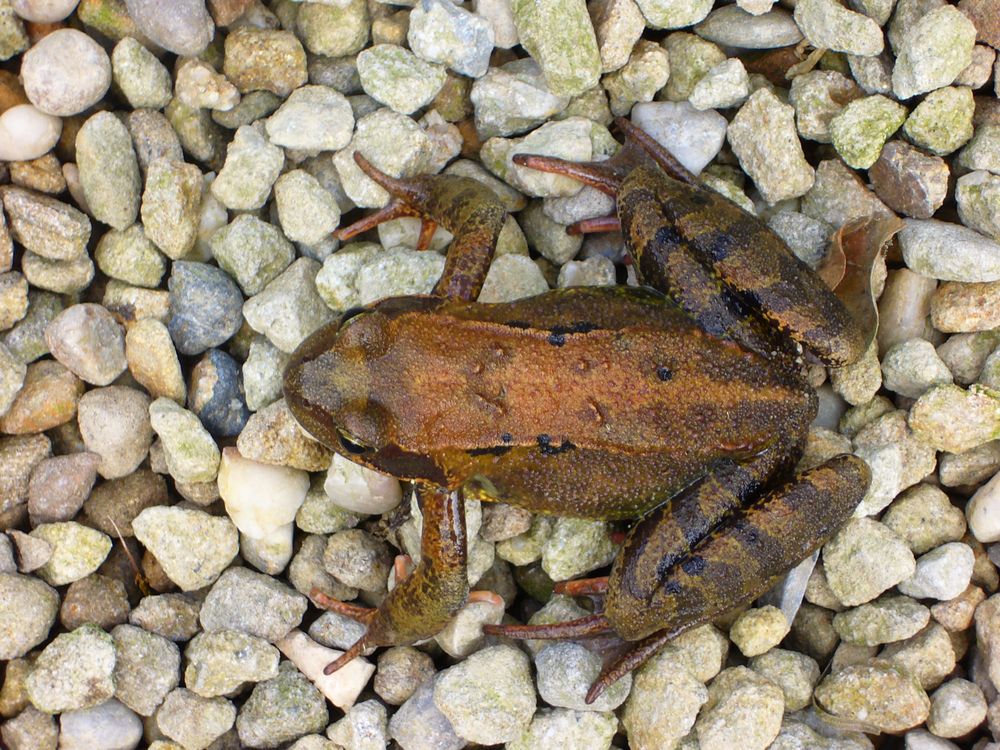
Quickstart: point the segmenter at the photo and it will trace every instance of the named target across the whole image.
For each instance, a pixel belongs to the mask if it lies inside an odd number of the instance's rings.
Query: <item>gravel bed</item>
[[[796,749],[1000,749],[1000,0],[800,0],[796,2],[684,0],[398,0],[0,0],[0,746],[16,750],[226,750],[234,748],[458,750],[465,746],[594,750]],[[311,602],[311,590],[372,606],[386,595],[398,553],[418,555],[421,519],[408,488],[330,453],[300,430],[281,396],[281,372],[299,342],[343,311],[388,296],[430,292],[451,236],[438,229],[429,252],[417,252],[417,221],[397,219],[344,246],[330,232],[386,202],[386,193],[357,168],[355,151],[391,174],[460,173],[490,185],[510,213],[480,300],[507,301],[559,287],[625,283],[621,235],[569,236],[564,226],[611,210],[606,197],[577,183],[512,164],[518,150],[583,161],[612,154],[614,116],[629,116],[710,186],[767,222],[807,264],[819,266],[837,229],[867,216],[902,218],[880,289],[878,337],[862,360],[839,370],[810,367],[821,405],[802,463],[852,451],[870,464],[875,480],[856,514],[824,547],[755,604],[682,635],[590,705],[582,700],[602,661],[593,642],[517,642],[483,636],[482,625],[504,621],[557,622],[586,614],[581,601],[551,594],[552,583],[606,571],[621,541],[622,524],[537,516],[502,504],[467,503],[470,584],[498,595],[471,600],[440,635],[422,644],[368,651],[331,677],[321,669],[358,639],[362,626]]]

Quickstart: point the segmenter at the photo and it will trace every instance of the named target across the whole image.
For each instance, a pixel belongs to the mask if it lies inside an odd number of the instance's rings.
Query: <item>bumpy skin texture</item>
[[[771,581],[824,542],[861,501],[870,480],[868,467],[858,458],[844,455],[801,475],[789,477],[817,408],[816,396],[804,381],[794,342],[805,344],[820,360],[839,366],[860,356],[868,342],[841,304],[760,221],[705,188],[644,135],[634,133],[617,157],[597,165],[570,165],[532,156],[519,163],[571,173],[617,196],[619,222],[642,279],[668,293],[621,287],[559,290],[511,303],[487,305],[469,301],[481,285],[504,215],[482,186],[465,192],[452,178],[428,177],[399,182],[366,170],[406,203],[407,211],[460,233],[434,296],[385,299],[342,322],[317,331],[297,349],[285,373],[285,395],[298,421],[323,443],[362,465],[413,481],[421,488],[425,530],[421,567],[371,615],[364,645],[410,642],[434,634],[465,599],[467,588],[451,569],[464,567],[464,522],[454,509],[461,495],[506,502],[538,512],[606,519],[638,518],[612,568],[603,615],[551,633],[591,632],[597,622],[636,644],[595,682],[590,698],[679,633],[760,595]],[[531,635],[526,627],[510,633]]]

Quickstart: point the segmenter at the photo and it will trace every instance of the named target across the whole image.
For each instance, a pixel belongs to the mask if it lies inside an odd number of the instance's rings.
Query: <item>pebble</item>
[[[915,554],[923,554],[943,544],[960,540],[966,531],[965,517],[959,508],[953,505],[946,494],[933,485],[921,483],[900,495],[882,517],[881,522],[901,536]]]
[[[748,98],[728,127],[729,142],[742,167],[754,181],[766,201],[773,203],[805,194],[813,185],[815,177],[813,168],[805,161],[794,123],[794,111],[791,106],[784,104],[767,89],[759,89]]]
[[[216,478],[220,457],[218,446],[195,414],[169,399],[161,397],[152,402],[149,407],[149,417],[152,428],[161,441],[169,473],[177,480],[183,482],[203,482],[212,481]]]
[[[542,68],[548,88],[555,95],[572,97],[583,93],[598,83],[602,65],[594,29],[583,0],[543,0],[535,3],[523,2],[513,3],[514,19],[521,45]],[[651,20],[650,11],[655,12],[659,3],[655,0],[643,0],[639,5],[648,21],[654,25],[661,19]],[[703,19],[703,14],[688,23]],[[704,7],[704,0],[697,1]]]
[[[639,8],[633,0],[600,0],[600,2],[589,4],[588,9],[592,20],[602,62],[602,72],[607,73],[620,69],[628,61],[634,45],[640,38],[645,26],[645,20]],[[502,38],[498,34],[496,42],[498,47],[508,48],[506,43],[512,38]],[[517,44],[516,28],[512,40]]]
[[[445,262],[444,257],[436,253],[426,253],[399,247],[375,254],[359,267],[354,282],[359,303],[365,305],[386,297],[419,294],[429,294],[442,273]],[[331,281],[327,276],[328,289]]]
[[[983,722],[987,713],[987,704],[981,688],[973,682],[965,679],[956,678],[944,683],[930,696],[931,704],[930,713],[927,720],[927,727],[935,736],[947,738],[958,738],[967,735]]]
[[[878,23],[866,15],[849,10],[832,0],[805,0],[800,4],[795,5],[794,20],[810,44],[814,47],[866,57],[877,55],[883,51],[884,39]]]
[[[818,705],[831,714],[888,732],[901,732],[925,722],[930,709],[930,700],[913,678],[888,662],[879,660],[866,665],[850,666],[830,674],[817,686],[815,695]]]
[[[720,45],[740,49],[772,49],[796,44],[802,40],[802,32],[790,13],[782,9],[777,9],[761,14],[752,14],[743,8],[735,6],[721,6],[712,11],[694,30],[700,37]]]
[[[328,710],[323,695],[298,671],[294,667],[280,669],[277,676],[256,685],[245,703],[241,707],[235,723],[240,741],[250,747],[275,747],[309,733],[324,731],[329,718]]]
[[[932,622],[921,632],[907,639],[890,644],[883,649],[880,655],[916,679],[925,690],[937,688],[956,666],[956,657],[953,646],[947,631],[936,622]]]
[[[305,52],[300,42],[292,32],[284,30],[255,28],[245,26],[234,30],[225,37],[224,75],[243,93],[265,90],[284,98],[306,83],[308,78]]]
[[[89,285],[94,276],[94,265],[87,256],[68,261],[53,261],[27,251],[22,258],[22,270],[31,286],[65,295],[73,295],[79,293]]]
[[[52,23],[60,21],[66,18],[75,10],[80,0],[11,0],[10,5],[16,14],[26,21],[37,23]]]
[[[153,436],[149,414],[150,398],[142,391],[124,386],[110,386],[91,390],[81,397],[78,409],[78,419],[81,436],[88,450],[99,455],[101,459],[98,470],[102,477],[109,479],[125,476],[135,471],[147,455]]]
[[[128,475],[106,481],[94,489],[84,504],[87,523],[112,537],[122,536],[126,538],[134,536],[132,523],[136,516],[148,507],[168,505],[169,500],[166,482],[161,476],[148,469],[143,468]]]
[[[318,262],[309,258],[300,258],[296,260],[258,294],[248,299],[243,308],[243,313],[250,327],[263,334],[281,351],[291,353],[306,336],[333,319],[333,314],[317,293],[315,279],[321,266]]]
[[[116,44],[110,58],[114,83],[127,101],[135,110],[144,109],[158,110],[164,108],[172,99],[172,83],[170,73],[151,51],[133,37],[127,36]]]
[[[110,87],[112,75],[110,59],[102,47],[83,32],[68,28],[61,28],[49,33],[31,47],[22,57],[20,73],[26,95],[33,105],[46,114],[63,117],[80,113],[101,100]]]
[[[309,152],[334,151],[346,147],[350,141],[355,122],[353,113],[346,97],[330,87],[317,85],[308,85],[296,89],[265,122],[267,137],[270,144]],[[272,151],[281,154],[271,146],[266,151],[268,159],[272,159]],[[281,167],[280,161],[274,156],[278,172]],[[255,157],[251,152],[247,158],[251,160]],[[245,129],[241,127],[236,134]]]
[[[975,107],[971,90],[964,87],[944,87],[932,91],[914,108],[904,124],[903,133],[916,145],[940,156],[950,154],[962,146],[972,138],[974,130],[972,120]]]
[[[538,691],[541,698],[551,706],[568,708],[578,711],[612,711],[624,702],[630,692],[632,681],[631,673],[614,683],[592,703],[586,703],[584,698],[601,671],[602,661],[600,656],[577,643],[557,642],[542,649],[535,657]]]
[[[201,54],[212,40],[214,35],[214,26],[211,18],[205,8],[204,0],[178,0],[167,7],[154,0],[124,0],[129,14],[140,31],[161,47],[180,56],[196,56]]]
[[[10,232],[13,238],[34,255],[55,261],[80,259],[85,253],[91,232],[91,223],[83,213],[58,200],[26,189],[13,186],[4,186],[0,192],[10,225]],[[27,269],[22,269],[27,277]]]
[[[956,382],[962,385],[970,385],[978,380],[987,362],[998,343],[993,333],[988,331],[979,333],[958,334],[951,336],[942,344],[938,346],[938,354],[953,373]]]
[[[952,382],[952,374],[941,360],[931,343],[922,339],[911,339],[892,346],[885,354],[882,361],[883,382],[886,388],[908,398],[918,398],[931,387]]]
[[[939,157],[925,155],[913,147],[901,141],[889,141],[882,150],[880,156],[869,172],[876,193],[892,209],[915,219],[929,219],[944,202],[947,192],[949,169],[946,163]]]
[[[32,472],[28,487],[28,510],[33,525],[71,520],[83,505],[90,493],[96,478],[100,457],[97,453],[83,452],[62,456],[56,456],[42,460]]]
[[[907,219],[904,227],[897,236],[907,265],[916,272],[930,277],[944,280],[970,282],[995,281],[1000,278],[1000,242],[985,238],[977,232],[959,225],[931,219],[927,220]]]
[[[191,640],[184,652],[185,662],[184,683],[187,688],[202,698],[214,698],[228,695],[236,691],[245,683],[258,683],[277,676],[280,656],[278,649],[262,639],[239,631],[222,630],[200,633]]]
[[[368,748],[384,747],[388,744],[386,707],[376,700],[367,700],[348,709],[344,717],[327,728],[327,736],[335,743],[352,750],[364,750]]]
[[[242,322],[241,308],[243,304],[243,298],[236,284],[224,271],[208,264],[188,261],[173,262],[168,284],[170,295],[170,316],[167,326],[178,352],[187,355],[199,354],[228,340],[238,331]]]
[[[237,442],[237,448],[244,458],[263,463],[290,467],[307,471],[322,471],[330,466],[330,451],[305,433],[291,414],[283,398],[251,415]]]
[[[0,475],[0,513],[6,513],[19,505],[27,502],[30,475],[36,465],[51,454],[51,444],[48,438],[41,434],[19,436],[0,436],[0,459],[5,470]]]
[[[133,711],[144,717],[152,716],[170,692],[176,688],[180,677],[180,651],[176,645],[162,636],[146,632],[137,626],[121,624],[114,628],[111,633],[115,643],[116,659],[114,674],[115,684],[115,697]]]
[[[194,246],[198,236],[203,185],[202,175],[198,167],[164,156],[151,159],[148,164],[145,187],[141,204],[141,217],[145,234],[165,255],[174,260],[178,260],[186,256]]]
[[[132,146],[131,136],[123,122],[110,112],[100,112],[89,118],[79,130],[76,140],[76,155],[79,178],[90,213],[95,219],[119,230],[125,230],[135,222],[139,212],[142,185],[138,162]]]
[[[779,644],[790,629],[790,625],[782,611],[774,606],[767,605],[762,607],[749,609],[738,616],[729,631],[729,637],[745,656],[752,657],[765,653]]]
[[[610,747],[619,722],[613,714],[590,711],[583,712],[560,708],[552,709],[540,709],[533,718],[530,725],[520,737],[506,744],[506,749],[511,750],[543,750],[551,746],[552,738],[559,738],[560,743],[566,746],[583,750],[605,750]],[[640,750],[642,746],[634,744],[631,746]]]
[[[293,170],[282,175],[276,182],[274,188],[275,200],[282,231],[290,240],[308,245],[316,245],[328,237],[338,226],[341,212],[335,197],[321,185],[317,179],[304,170]]]
[[[410,15],[407,39],[409,46],[418,57],[432,63],[442,63],[455,72],[477,79],[486,73],[495,41],[493,26],[486,18],[442,0],[433,0],[416,6]],[[512,6],[514,23],[518,24],[518,7]],[[518,33],[523,41],[523,33],[518,25]],[[359,71],[364,84],[364,75],[359,64]]]
[[[71,630],[90,622],[105,630],[109,630],[117,625],[126,622],[130,608],[124,584],[120,581],[95,573],[70,584],[66,591],[60,610],[60,622],[66,630]]]
[[[232,561],[238,551],[238,532],[228,519],[215,517],[201,511],[176,507],[155,506],[145,509],[131,522],[135,536],[156,559],[166,575],[183,591],[193,591],[212,584]]]
[[[163,323],[151,318],[137,321],[128,327],[125,338],[125,351],[129,371],[139,384],[145,388],[153,398],[167,397],[183,405],[186,397],[186,387],[177,354],[168,330]]]
[[[9,745],[10,750],[55,750],[59,739],[59,733],[55,720],[51,715],[43,713],[29,706],[12,718],[6,721],[0,728],[0,739]]]
[[[365,92],[380,102],[403,114],[410,114],[427,105],[439,93],[447,78],[443,68],[426,62],[399,45],[381,44],[365,50],[358,57],[358,72]],[[456,12],[466,12],[452,6]],[[419,5],[414,15],[421,9]],[[438,7],[434,5],[431,12]]]
[[[402,497],[402,491],[399,481],[390,476],[379,473],[356,464],[335,453],[325,479],[324,488],[325,494],[338,506],[354,513],[375,515],[385,513],[398,506]]]
[[[35,667],[26,679],[25,686],[28,698],[37,709],[47,713],[58,713],[89,708],[99,705],[112,697],[115,689],[113,674],[115,662],[115,650],[113,638],[95,625],[84,625],[76,630],[58,635],[44,649],[35,661]]]
[[[162,112],[146,109],[131,111],[125,119],[142,172],[146,176],[150,164],[158,158],[165,158],[169,164],[183,165],[183,150],[179,139],[169,121]]]
[[[836,614],[833,619],[833,626],[839,636],[848,644],[864,646],[875,646],[906,639],[914,635],[928,624],[930,617],[929,609],[907,596],[885,596],[861,606]]]
[[[368,42],[371,23],[367,6],[364,0],[348,0],[341,5],[336,6],[314,3],[300,7],[296,20],[298,34],[306,48],[315,55],[323,55],[329,57],[343,57],[356,54],[364,48]]]
[[[384,701],[390,705],[401,706],[413,696],[421,685],[435,674],[434,664],[430,656],[409,646],[396,646],[385,650],[379,656],[373,686],[374,692]]]
[[[348,586],[371,592],[384,592],[393,559],[392,550],[383,542],[376,539],[361,529],[346,529],[330,535],[324,555],[323,565],[327,572]]]
[[[49,152],[58,141],[62,127],[61,119],[43,112],[31,104],[18,104],[0,113],[0,159],[7,161],[20,161],[39,158]]]
[[[267,200],[274,184],[284,164],[284,155],[280,147],[269,142],[262,124],[241,126],[228,147],[225,163],[211,186],[212,195],[230,210],[255,210],[261,208]]]
[[[240,100],[240,94],[237,88],[205,61],[194,58],[188,58],[177,67],[175,88],[176,95],[187,107],[227,111],[236,106]]]
[[[515,740],[527,728],[535,712],[536,702],[528,658],[521,652],[512,646],[498,645],[476,652],[460,663],[443,671],[436,679],[433,692],[434,703],[452,726],[456,734],[467,741],[483,744],[497,744]]]
[[[692,729],[701,706],[708,700],[708,691],[701,681],[684,666],[664,657],[662,650],[634,673],[632,687],[622,715],[622,723],[627,733],[630,745],[637,750],[651,750],[676,743]]]
[[[59,610],[59,595],[54,589],[39,579],[10,572],[0,573],[0,651],[0,658],[8,662],[8,680],[10,676],[9,660],[21,657],[46,640]]]
[[[750,87],[748,75],[741,61],[736,58],[731,58],[709,70],[694,87],[689,98],[690,103],[698,110],[717,109],[726,109],[740,105],[750,93]]]
[[[188,395],[188,406],[198,416],[202,423],[213,436],[221,438],[238,436],[250,415],[243,398],[239,363],[228,354],[218,349],[212,349],[205,353],[191,371]]]
[[[932,10],[919,18],[906,31],[901,43],[896,45],[897,59],[892,76],[893,91],[899,99],[905,99],[949,85],[971,64],[976,35],[975,25],[954,6],[946,5]]]
[[[232,568],[224,573],[213,585],[202,605],[200,612],[200,621],[205,631],[236,630],[276,643],[283,638],[300,623],[307,604],[307,599],[271,577],[242,568]]]
[[[67,711],[60,716],[59,745],[66,750],[123,750],[136,747],[142,737],[143,729],[141,720],[134,712],[117,700],[112,699],[96,706],[80,710]]]
[[[915,435],[927,444],[941,450],[958,453],[970,450],[993,439],[1000,428],[996,402],[991,390],[974,385],[967,390],[954,385],[941,385],[928,390],[911,408],[909,423]]]
[[[1000,325],[996,321],[1000,316],[997,297],[1000,287],[995,281],[985,283],[945,283],[939,286],[931,301],[931,322],[937,330],[945,333],[970,332],[993,329]]]
[[[816,169],[814,186],[802,197],[801,210],[803,214],[838,228],[852,220],[874,215],[888,215],[889,209],[861,181],[856,174],[839,159],[830,159],[820,162]]]
[[[274,347],[265,337],[257,335],[251,343],[248,356],[243,366],[243,378],[246,402],[250,411],[257,411],[279,399],[282,393],[281,375],[290,356]]]
[[[167,737],[174,740],[185,748],[207,748],[234,726],[237,713],[235,706],[224,697],[205,698],[185,688],[176,688],[166,696],[155,717],[156,727]]]
[[[457,736],[448,719],[438,708],[434,699],[436,683],[441,678],[436,675],[423,682],[410,699],[405,702],[391,717],[389,723],[389,735],[407,750],[460,750],[467,743],[464,739]]]
[[[71,521],[38,525],[29,535],[48,543],[52,549],[52,556],[36,573],[51,586],[59,586],[71,583],[87,576],[96,571],[111,551],[112,542],[108,536],[98,531]]]
[[[617,551],[617,546],[610,537],[610,530],[606,522],[575,518],[557,518],[551,534],[542,545],[542,567],[553,581],[569,580],[590,571],[608,564],[613,560]]]
[[[905,107],[881,95],[874,95],[853,100],[829,121],[829,130],[832,143],[840,155],[849,166],[860,169],[867,169],[876,163],[886,141],[904,123],[907,113]]]
[[[626,65],[602,78],[602,85],[609,96],[612,113],[618,115],[627,114],[636,102],[649,102],[664,85],[669,77],[668,53],[661,46],[646,40],[640,40],[635,46],[633,53]],[[714,95],[714,91],[702,97],[706,101]],[[726,93],[720,90],[720,95],[724,97]],[[720,81],[721,86],[725,89],[725,83]]]
[[[314,589],[318,589],[328,596],[343,601],[349,601],[358,597],[358,590],[344,585],[327,573],[322,564],[323,555],[326,545],[326,538],[318,534],[311,534],[303,540],[290,565],[288,572],[289,582],[301,593],[309,597]]]
[[[837,533],[824,547],[823,557],[827,579],[837,599],[847,606],[862,604],[873,599],[886,590],[913,574],[915,567],[913,555],[900,537],[883,524],[868,518],[854,518]]]
[[[1000,244],[1000,177],[981,170],[960,177],[956,185],[955,194],[960,220],[964,224]]]
[[[136,608],[132,610],[129,616],[129,622],[148,632],[158,634],[174,642],[190,640],[199,630],[198,613],[200,604],[183,594],[164,594],[143,597]]]
[[[961,594],[968,586],[973,572],[974,554],[969,546],[960,542],[949,542],[917,558],[915,573],[909,578],[899,583],[898,587],[901,592],[915,598],[932,598],[940,600],[949,600]]]
[[[57,157],[50,153],[36,159],[14,163],[9,166],[11,182],[26,188],[52,195],[57,195],[67,190],[67,183],[62,171],[62,167]]]
[[[9,434],[24,434],[43,431],[68,422],[76,415],[79,401],[84,389],[84,384],[62,364],[53,360],[42,360],[31,364],[26,368],[10,355],[12,360],[11,369],[23,373],[23,382],[19,384],[20,388],[7,411],[0,420],[0,430]]]
[[[515,135],[530,130],[566,108],[570,100],[568,96],[558,96],[549,90],[540,66],[532,59],[518,59],[488,70],[486,74],[473,83],[470,94],[471,102],[473,106],[476,129],[481,138]],[[510,105],[510,101],[518,101],[518,107],[514,110]]]
[[[213,255],[220,267],[236,280],[247,297],[257,294],[289,265],[295,257],[294,247],[282,234],[278,228],[249,214],[241,214],[230,223],[213,234],[210,243]]]
[[[784,709],[784,696],[780,688],[762,676],[745,667],[732,667],[721,672],[711,683],[708,690],[708,699],[699,715],[694,727],[700,748],[704,750],[720,750],[736,746],[763,750],[768,747],[780,731],[781,719]]]
[[[122,231],[113,229],[105,233],[99,241],[94,256],[95,261],[102,272],[110,277],[132,285],[153,288],[158,286],[167,267],[166,258],[146,236],[141,224],[134,224]]]
[[[803,709],[811,703],[813,689],[820,679],[820,670],[816,661],[807,655],[775,647],[767,652],[752,658],[749,663],[749,668],[782,689],[786,711],[795,711]]]
[[[996,173],[1000,171],[1000,124],[987,123],[977,126],[971,140],[960,152],[957,163],[962,167],[972,170],[984,170]]]

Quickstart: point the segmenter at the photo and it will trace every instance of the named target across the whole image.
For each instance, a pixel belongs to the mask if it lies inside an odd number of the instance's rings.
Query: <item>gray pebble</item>
[[[229,276],[219,268],[202,263],[183,261],[173,263],[168,283],[170,294],[170,317],[167,328],[180,354],[197,354],[225,342],[239,330],[242,321],[241,308],[244,300],[237,286]]]
[[[797,44],[802,38],[802,33],[789,12],[779,8],[763,14],[753,15],[736,6],[724,6],[716,9],[709,14],[707,18],[696,26],[694,30],[701,37],[717,44],[740,49],[768,49]]]
[[[339,224],[341,212],[335,196],[325,189],[319,181],[305,170],[293,170],[282,175],[275,183],[274,191],[279,220],[283,232],[291,241],[314,245],[328,238]]]
[[[377,592],[385,591],[387,580],[393,557],[389,546],[359,529],[348,529],[331,535],[324,553],[324,566],[329,573],[346,585],[367,591]]]
[[[33,254],[52,260],[75,260],[84,255],[91,232],[91,224],[86,215],[65,203],[27,189],[14,186],[4,186],[0,191],[0,195],[10,223],[10,231],[13,238]]]
[[[306,599],[283,584],[267,576],[242,568],[234,568],[225,572],[211,588],[201,608],[200,621],[205,630],[239,630],[265,639],[276,643],[300,623],[307,605]]]
[[[578,711],[612,711],[622,704],[628,696],[632,683],[632,675],[628,674],[611,685],[592,703],[585,703],[584,698],[601,671],[602,660],[599,655],[588,650],[578,643],[554,643],[535,655],[538,691],[541,698],[551,706],[568,708]]]
[[[243,313],[249,325],[256,331],[263,334],[281,351],[291,353],[304,338],[325,323],[333,319],[333,314],[316,292],[315,278],[321,266],[317,261],[307,258],[298,258],[258,294],[248,300],[244,306]]]
[[[713,111],[699,111],[687,102],[651,102],[636,105],[633,111],[634,124],[646,131],[659,143],[665,147],[687,168],[697,175],[719,153],[726,139],[726,122],[723,116]]]
[[[295,256],[294,248],[278,228],[261,220],[250,214],[241,214],[230,223],[213,234],[210,242],[213,255],[220,267],[235,279],[246,296],[258,294],[291,263]]]
[[[410,15],[407,39],[410,47],[417,56],[432,63],[443,63],[457,73],[476,79],[486,73],[495,40],[492,26],[487,19],[444,0],[431,0],[416,6]],[[359,71],[364,84],[364,76],[359,63]],[[515,5],[514,12],[518,12]]]
[[[68,28],[62,28],[49,33],[31,47],[23,56],[20,72],[29,101],[46,114],[65,116],[78,114],[99,101],[109,89],[111,81],[111,63],[107,54],[99,44],[83,32]]]
[[[170,691],[176,687],[180,678],[180,652],[176,645],[162,636],[146,632],[137,626],[121,624],[110,631],[115,643],[116,659],[114,674],[116,698],[141,716],[151,716]]]
[[[53,716],[39,711],[32,706],[28,706],[16,716],[4,722],[0,729],[0,739],[8,745],[11,750],[56,750],[59,739],[59,731]]]
[[[442,67],[427,63],[399,45],[380,44],[365,50],[357,56],[358,73],[365,92],[380,102],[403,114],[410,114],[430,103],[445,83],[446,75]]]
[[[868,518],[854,518],[824,546],[823,556],[828,583],[839,601],[848,606],[862,604],[873,599],[884,591],[912,575],[915,567],[914,557],[903,540],[883,524]]]
[[[490,68],[486,74],[473,83],[470,96],[474,107],[474,114],[477,132],[483,137],[515,135],[531,129],[567,107],[570,97],[558,96],[549,90],[540,66],[532,59],[518,59],[499,67]],[[516,108],[510,105],[515,100],[518,104]]]
[[[70,520],[79,510],[91,492],[101,459],[97,453],[84,452],[61,456],[57,456],[41,461],[32,472],[28,487],[28,508],[33,524]]]
[[[233,210],[254,210],[262,207],[269,197],[272,187],[284,164],[284,155],[281,148],[270,143],[264,133],[263,123],[240,127],[228,147],[225,164],[219,172],[211,187],[212,194],[226,207]]]
[[[435,689],[438,678],[425,680],[405,703],[394,713],[389,722],[389,732],[391,737],[408,750],[461,750],[468,742],[457,736],[448,719],[437,707],[434,699]]]
[[[972,62],[972,55],[977,31],[971,21],[954,6],[947,5],[930,11],[907,29],[900,45],[896,45],[897,57],[892,76],[893,91],[899,99],[904,99],[948,85]]]
[[[183,594],[164,594],[143,597],[136,608],[129,615],[129,622],[148,632],[156,634],[175,642],[188,640],[199,631],[198,617],[199,603]]]
[[[60,747],[66,750],[125,750],[136,747],[142,737],[143,729],[141,719],[134,712],[117,700],[112,699],[94,707],[68,711],[60,715]]]
[[[163,48],[178,55],[195,56],[201,54],[212,40],[214,35],[214,25],[207,11],[203,0],[178,0],[169,6],[165,6],[155,0],[125,0],[129,15],[135,22],[139,30]]]
[[[149,415],[150,398],[142,391],[124,386],[110,386],[89,391],[81,397],[78,409],[78,420],[82,439],[89,450],[100,456],[99,473],[106,479],[126,476],[135,471],[147,455],[153,436]]]
[[[344,95],[327,86],[307,85],[295,90],[266,121],[267,138],[270,143],[287,148],[313,152],[338,150],[346,146],[350,141],[354,126],[355,119],[349,104]],[[277,157],[272,155],[272,147],[265,149],[257,146],[267,159],[277,161]],[[242,132],[249,132],[241,128],[237,132],[237,140]],[[249,158],[261,158],[252,154]],[[279,172],[282,164],[278,163]]]
[[[59,597],[55,590],[37,578],[4,572],[0,574],[0,646],[0,659],[9,660],[23,656],[46,639],[55,621],[59,606]]]
[[[252,411],[257,411],[280,399],[282,394],[282,382],[281,375],[290,356],[283,352],[268,341],[266,337],[257,335],[251,343],[248,357],[243,366],[243,379],[247,406]]]

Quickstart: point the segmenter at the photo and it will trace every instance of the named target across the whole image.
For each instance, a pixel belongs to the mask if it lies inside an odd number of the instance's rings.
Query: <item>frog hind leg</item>
[[[426,249],[437,226],[442,226],[455,236],[448,253],[444,271],[433,291],[434,295],[463,300],[474,300],[478,295],[490,265],[499,235],[506,219],[506,212],[496,195],[486,186],[472,179],[455,175],[425,175],[409,178],[395,178],[378,169],[356,151],[353,158],[363,172],[392,196],[390,203],[383,209],[337,232],[338,239],[348,239],[383,222],[403,216],[418,217],[422,223],[418,249]]]
[[[649,659],[673,638],[763,594],[777,577],[824,544],[849,517],[865,495],[872,476],[866,462],[852,455],[840,455],[813,469],[798,474],[788,482],[764,494],[753,503],[730,514],[704,538],[693,545],[689,554],[660,574],[654,598],[640,612],[630,611],[626,618],[657,617],[660,629],[634,641],[622,655],[606,666],[589,690],[586,700],[591,704],[607,687]],[[618,614],[610,607],[605,613],[616,631],[629,629],[618,620]],[[668,526],[672,522],[666,515],[661,521]]]
[[[316,597],[317,603],[367,625],[365,634],[343,654],[325,667],[324,674],[331,674],[369,647],[388,645],[405,645],[436,635],[470,596],[466,569],[467,547],[464,502],[460,493],[438,488],[417,488],[423,516],[421,559],[416,568],[389,593],[378,608],[372,609]]]

